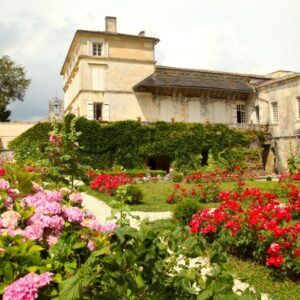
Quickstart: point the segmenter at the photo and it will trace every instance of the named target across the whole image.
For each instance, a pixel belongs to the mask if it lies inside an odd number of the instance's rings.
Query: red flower
[[[1,168],[0,169],[0,176],[5,176],[6,174],[6,173],[5,169]]]
[[[93,177],[95,174],[94,170],[91,169],[87,171],[87,175],[90,177]]]
[[[34,171],[34,167],[32,166],[25,166],[24,168],[27,172],[31,172]]]
[[[297,249],[293,251],[293,255],[296,256],[300,256],[300,249]]]
[[[282,256],[278,255],[276,256],[271,256],[271,257],[267,259],[266,264],[268,267],[273,266],[277,268],[278,268],[283,264],[284,260],[284,258]]]
[[[280,251],[281,247],[278,243],[272,243],[268,249],[267,252],[269,254],[278,253]]]

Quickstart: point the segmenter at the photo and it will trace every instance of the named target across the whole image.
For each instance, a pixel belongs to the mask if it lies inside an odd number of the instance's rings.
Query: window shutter
[[[110,121],[110,109],[109,104],[104,104],[103,106],[102,113],[102,117],[103,121]]]
[[[88,102],[87,105],[87,112],[86,116],[88,120],[93,120],[94,118],[94,107],[93,102]]]
[[[93,45],[91,41],[88,41],[88,51],[87,55],[92,56],[93,55],[93,51],[92,46]]]
[[[104,57],[108,57],[109,56],[108,49],[109,51],[108,47],[108,43],[103,43],[103,55]]]
[[[232,124],[236,124],[237,122],[237,105],[236,103],[232,103],[231,107],[232,115]]]
[[[92,67],[92,90],[99,91],[105,90],[104,89],[104,70],[102,67],[94,66],[96,67]]]

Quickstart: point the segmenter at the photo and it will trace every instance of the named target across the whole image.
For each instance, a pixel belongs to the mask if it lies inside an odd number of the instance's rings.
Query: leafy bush
[[[127,185],[122,185],[117,188],[115,195],[115,199],[119,201],[124,201],[124,203],[131,204],[138,204],[142,202],[144,196],[142,190],[137,186],[131,185],[125,184]]]
[[[249,165],[248,162],[254,160],[259,161],[259,157],[257,157],[247,148],[251,143],[257,140],[258,132],[239,131],[220,124],[173,123],[159,122],[149,125],[143,125],[135,121],[125,121],[103,124],[80,117],[76,121],[76,131],[82,133],[79,138],[78,141],[82,148],[80,151],[80,162],[85,165],[88,165],[96,169],[105,170],[111,169],[113,165],[120,165],[127,169],[141,168],[147,164],[149,157],[162,156],[167,156],[176,167],[176,169],[185,173],[190,169],[200,169],[202,161],[201,153],[204,151],[209,152],[216,161],[220,160],[225,161],[228,157],[234,165],[234,159],[245,165]],[[31,132],[36,132],[39,134],[29,134],[26,132],[11,143],[11,147],[16,151],[18,161],[32,160],[41,155],[38,147],[48,140],[48,133],[51,129],[48,123],[48,130],[40,130],[39,126],[46,128],[46,125],[39,125],[34,126]],[[66,119],[66,123],[70,123],[71,116]]]
[[[190,197],[185,197],[174,205],[173,216],[173,218],[183,224],[187,224],[188,222],[197,211],[201,208],[201,204],[195,199]]]
[[[219,197],[221,204],[214,210],[204,209],[197,212],[192,218],[190,225],[192,233],[198,233],[210,240],[217,240],[222,242],[224,247],[232,253],[247,259],[254,259],[273,269],[279,275],[287,275],[294,279],[299,280],[300,268],[299,262],[300,252],[300,223],[293,220],[293,214],[300,211],[299,191],[296,186],[291,186],[289,205],[282,207],[275,194],[269,193],[264,193],[258,188],[249,189],[239,192],[220,192]]]
[[[172,174],[171,179],[172,177],[172,182],[177,183],[182,182],[183,180],[183,175],[180,173],[176,172]]]
[[[8,148],[14,151],[14,157],[17,161],[22,163],[33,164],[36,160],[43,159],[46,157],[45,149],[48,144],[49,134],[48,134],[51,130],[51,124],[46,122],[44,123],[39,123],[24,132],[9,143]]]

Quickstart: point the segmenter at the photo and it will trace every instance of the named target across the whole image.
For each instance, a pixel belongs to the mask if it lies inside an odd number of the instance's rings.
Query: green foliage
[[[9,118],[11,114],[11,112],[12,111],[8,110],[6,105],[0,105],[0,122],[6,122],[10,121]]]
[[[179,221],[182,224],[187,224],[191,219],[192,215],[201,209],[201,205],[195,198],[189,197],[184,197],[183,199],[178,202],[174,205],[173,216],[174,219]]]
[[[61,182],[67,181],[73,190],[74,182],[74,178],[80,178],[84,173],[79,162],[79,151],[80,147],[77,141],[81,133],[76,131],[75,127],[75,123],[76,119],[71,114],[64,123],[62,129],[59,131],[58,124],[54,123],[53,126],[53,130],[50,134],[50,143],[48,143],[48,147],[46,148],[47,158],[42,161],[43,164],[48,167],[49,175],[54,181]]]
[[[202,161],[201,152],[209,152],[215,161],[224,161],[228,158],[231,158],[231,165],[238,163],[248,166],[249,156],[253,157],[252,151],[247,150],[249,144],[258,139],[254,132],[240,131],[235,129],[231,129],[225,125],[219,124],[173,123],[159,122],[149,125],[143,125],[135,121],[124,121],[112,123],[99,123],[95,121],[90,121],[83,117],[76,119],[76,131],[82,133],[78,138],[78,142],[82,147],[79,151],[79,159],[82,164],[92,166],[94,169],[105,170],[111,169],[114,165],[118,165],[128,169],[142,169],[147,163],[150,157],[164,156],[169,157],[176,170],[185,173],[191,169],[200,169]],[[48,135],[44,133],[43,137],[38,135],[32,136],[29,140],[27,136],[20,136],[11,143],[11,148],[16,151],[18,161],[31,159],[41,155],[37,146],[41,144],[48,139]],[[28,143],[23,147],[25,137],[32,143]],[[66,118],[65,122],[70,123],[71,116]],[[260,160],[256,157],[256,161]]]
[[[23,101],[25,94],[25,92],[28,87],[30,83],[30,79],[25,79],[25,71],[23,67],[15,64],[14,60],[11,60],[9,56],[2,56],[0,59],[0,105],[6,106],[12,102],[18,100]]]
[[[183,176],[181,173],[176,172],[174,173],[173,173],[171,177],[172,181],[173,182],[177,182],[175,183],[182,182],[184,177]]]
[[[9,143],[9,149],[14,150],[14,157],[19,163],[23,164],[25,163],[30,164],[38,160],[46,158],[45,149],[48,143],[49,137],[48,133],[51,131],[51,124],[46,122],[44,123],[39,123],[24,132]]]
[[[138,186],[130,185],[122,185],[118,187],[118,188],[115,195],[115,199],[119,201],[124,201],[124,203],[131,204],[138,204],[142,202],[144,196],[142,191]]]

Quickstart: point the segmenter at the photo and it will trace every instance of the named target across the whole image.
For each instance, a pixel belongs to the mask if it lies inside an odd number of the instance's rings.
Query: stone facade
[[[105,31],[94,31],[78,30],[75,34],[61,71],[64,78],[64,112],[102,121],[139,120],[143,122],[168,121],[223,123],[232,126],[241,128],[250,127],[262,127],[267,130],[270,138],[264,146],[263,157],[263,163],[267,173],[281,172],[287,169],[287,158],[292,153],[298,155],[299,148],[300,120],[300,73],[285,71],[279,71],[266,75],[257,75],[174,68],[155,65],[155,45],[160,41],[155,38],[145,36],[145,32],[141,31],[138,35],[121,34],[117,32],[116,18],[107,16]]]

